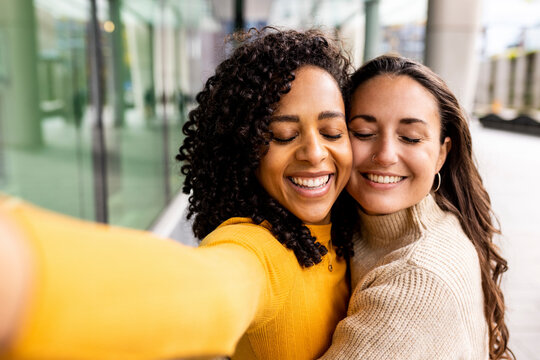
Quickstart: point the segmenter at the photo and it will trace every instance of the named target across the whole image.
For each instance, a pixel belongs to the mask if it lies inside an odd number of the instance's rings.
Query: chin
[[[372,207],[367,208],[363,207],[365,213],[369,214],[370,215],[386,215],[394,213],[400,211],[402,208],[398,206],[392,205],[384,205],[380,204],[380,206]]]
[[[299,208],[294,209],[294,211],[288,210],[290,211],[305,224],[311,224],[315,225],[320,224],[329,224],[330,222],[331,207],[323,206],[320,208],[316,206],[317,204],[309,206],[306,206]]]
[[[364,212],[370,215],[385,215],[393,213],[399,211],[404,208],[404,204],[399,201],[400,199],[393,198],[380,196],[370,196],[370,194],[357,194],[357,197],[353,197],[361,207]],[[366,203],[368,206],[361,205]]]

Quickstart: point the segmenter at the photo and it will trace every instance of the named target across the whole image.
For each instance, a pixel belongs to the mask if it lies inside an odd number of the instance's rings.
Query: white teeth
[[[372,174],[367,173],[366,177],[371,181],[378,183],[388,184],[389,183],[396,183],[402,180],[404,178],[400,176],[384,176]]]
[[[307,188],[314,189],[319,188],[323,186],[328,182],[330,175],[320,176],[322,177],[311,178],[291,177],[292,182],[299,186],[301,186]]]

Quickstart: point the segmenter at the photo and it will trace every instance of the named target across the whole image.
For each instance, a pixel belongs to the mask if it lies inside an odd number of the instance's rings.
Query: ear
[[[446,137],[441,145],[439,156],[437,162],[437,172],[439,172],[442,167],[451,148],[452,144],[450,137]]]

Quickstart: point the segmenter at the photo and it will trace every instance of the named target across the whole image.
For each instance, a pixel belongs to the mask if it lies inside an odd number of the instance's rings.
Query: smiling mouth
[[[310,190],[314,190],[323,188],[329,181],[332,175],[328,174],[323,176],[317,177],[311,177],[307,178],[303,177],[288,177],[289,180],[295,185],[301,188]]]
[[[390,184],[397,183],[405,179],[405,177],[399,176],[385,176],[368,173],[363,173],[362,176],[371,181],[376,183],[385,184]]]

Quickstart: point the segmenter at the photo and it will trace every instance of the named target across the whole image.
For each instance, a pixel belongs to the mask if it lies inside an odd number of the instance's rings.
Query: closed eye
[[[330,140],[337,140],[341,138],[342,136],[342,134],[333,135],[327,134],[322,134],[322,136]]]
[[[374,136],[376,134],[368,133],[360,133],[352,131],[353,136],[361,140],[366,140]]]
[[[405,142],[407,143],[414,144],[418,143],[422,140],[419,138],[411,138],[404,136],[399,137]]]
[[[275,136],[272,136],[272,140],[282,144],[288,143],[294,140],[297,136],[298,135],[294,135],[294,136],[287,138],[279,138]]]

